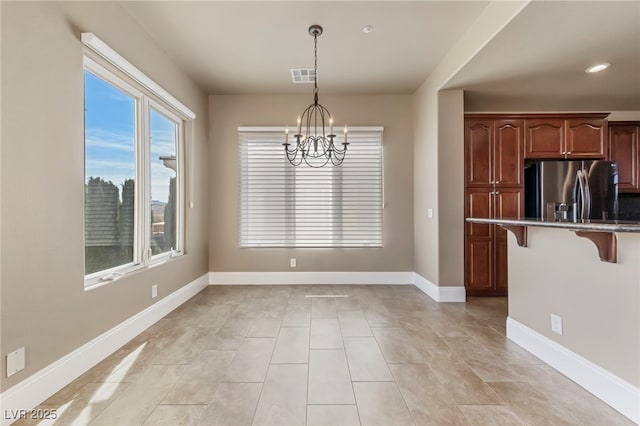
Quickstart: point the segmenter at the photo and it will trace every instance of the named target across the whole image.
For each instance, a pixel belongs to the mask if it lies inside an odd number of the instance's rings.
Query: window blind
[[[382,128],[350,128],[348,137],[350,143],[344,163],[340,166],[327,166],[320,168],[311,168],[305,165],[294,167],[287,161],[282,144],[284,140],[284,129],[254,128],[239,128],[240,184],[240,232],[239,239],[241,247],[380,247],[382,243],[382,193],[383,189],[382,152]],[[335,143],[342,143],[342,139],[337,139]]]

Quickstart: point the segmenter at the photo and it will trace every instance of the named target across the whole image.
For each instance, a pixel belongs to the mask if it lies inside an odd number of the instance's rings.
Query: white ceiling
[[[310,85],[292,84],[289,69],[313,67],[313,38],[307,34],[308,25],[319,24],[326,30],[317,42],[320,93],[351,95],[413,93],[486,6],[487,1],[388,1],[384,2],[316,1],[287,2],[150,1],[120,3],[172,59],[209,94],[290,94],[311,92]],[[640,110],[640,1],[533,1],[449,81],[445,88],[465,89],[466,110]],[[613,67],[603,73],[588,75],[583,70],[595,62],[611,62]],[[361,29],[371,24],[375,31],[366,35]]]
[[[291,83],[290,68],[313,68],[313,39],[308,33],[308,27],[313,24],[323,25],[324,33],[318,40],[318,68],[320,93],[331,94],[413,93],[463,32],[487,5],[486,1],[454,2],[328,2],[324,1],[280,2],[213,2],[150,1],[121,3],[167,54],[210,94],[279,94],[312,92],[310,86]],[[362,30],[365,25],[373,25],[374,31],[366,35]]]
[[[472,111],[495,110],[640,110],[640,0],[623,2],[605,1],[532,2],[449,82],[447,88],[465,88],[465,108]],[[590,74],[584,73],[587,66],[603,62],[612,63],[611,68],[600,73]]]

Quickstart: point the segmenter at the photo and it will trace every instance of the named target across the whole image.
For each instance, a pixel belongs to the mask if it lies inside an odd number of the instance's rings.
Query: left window
[[[184,170],[183,160],[186,119],[135,80],[92,57],[84,56],[85,129],[85,196],[84,211],[85,249],[85,286],[89,287],[111,281],[126,273],[181,255],[184,247]]]

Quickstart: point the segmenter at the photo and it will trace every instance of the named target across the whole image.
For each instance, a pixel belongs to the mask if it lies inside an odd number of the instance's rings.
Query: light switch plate
[[[152,285],[152,293],[151,297],[153,298],[157,297],[158,291],[158,286],[156,285]]]
[[[13,352],[7,354],[6,363],[7,368],[7,372],[6,376],[9,377],[25,368],[25,349],[26,348],[22,347]]]
[[[296,258],[291,258],[290,261],[290,266],[291,268],[295,268],[297,265]]]
[[[432,217],[433,219],[433,210],[432,208],[428,208],[427,211],[427,218],[431,219]]]

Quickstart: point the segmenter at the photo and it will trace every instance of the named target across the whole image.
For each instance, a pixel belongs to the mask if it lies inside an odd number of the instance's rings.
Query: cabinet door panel
[[[507,218],[522,218],[524,210],[524,190],[516,188],[501,188],[496,190],[495,199],[495,204],[494,217],[502,219]]]
[[[494,286],[493,279],[493,243],[491,239],[482,239],[470,238],[467,242],[466,246],[465,267],[465,286],[468,291],[479,290],[493,290]]]
[[[618,163],[618,179],[620,192],[632,192],[640,190],[640,186],[639,182],[640,176],[639,169],[638,140],[639,126],[629,125],[620,126],[616,125],[610,125],[609,130],[610,159]]]
[[[491,152],[492,152],[492,120],[469,119],[465,121],[465,167],[466,185],[470,186],[487,185],[491,184],[492,178],[491,174],[492,164]]]
[[[493,188],[468,188],[466,192],[465,205],[465,218],[471,217],[480,218],[493,218]],[[481,224],[465,222],[466,235],[472,237],[481,237],[490,238],[492,234],[491,231],[491,225],[487,224]]]
[[[566,152],[568,158],[581,159],[604,159],[607,153],[606,130],[606,120],[600,119],[568,119],[566,122]]]
[[[507,231],[499,226],[496,226],[494,233],[494,247],[495,251],[494,256],[495,263],[494,270],[495,290],[506,296],[508,285],[508,256]],[[503,188],[497,190],[495,196],[495,218],[519,218],[523,217],[524,207],[524,190],[513,188]]]
[[[547,159],[564,158],[564,153],[563,155],[565,132],[563,119],[532,119],[530,120],[525,120],[525,158],[538,158]]]
[[[494,177],[496,185],[503,186],[521,186],[523,182],[524,126],[524,120],[496,120],[494,124]]]

